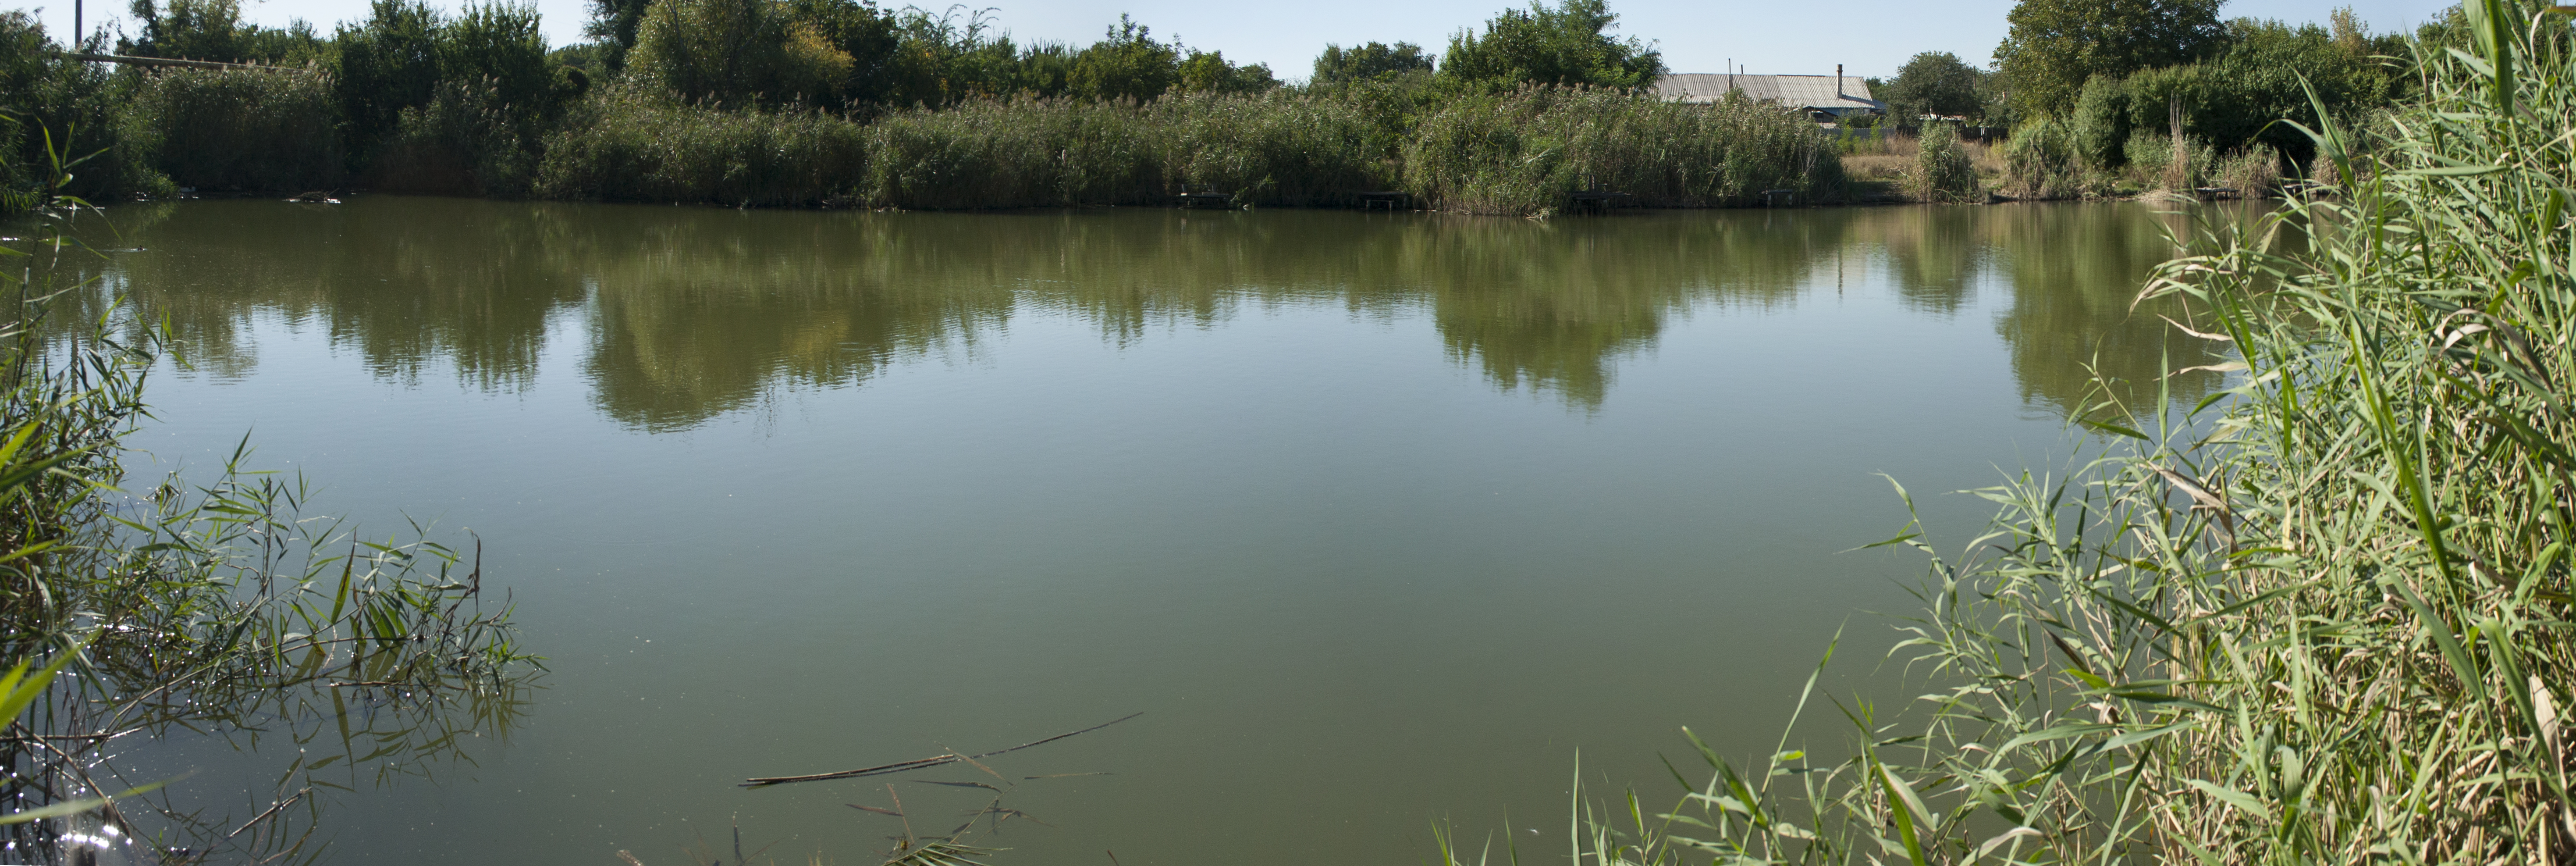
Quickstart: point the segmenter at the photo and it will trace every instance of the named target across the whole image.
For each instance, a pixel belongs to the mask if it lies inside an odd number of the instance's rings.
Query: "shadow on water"
[[[379,197],[339,207],[238,201],[127,209],[112,284],[175,329],[201,372],[245,376],[259,361],[245,326],[257,314],[323,330],[381,377],[412,383],[442,367],[465,386],[504,393],[530,387],[556,315],[588,317],[581,363],[602,412],[645,430],[682,430],[788,390],[858,386],[887,365],[930,354],[975,352],[1022,311],[1078,315],[1114,346],[1149,339],[1158,328],[1211,326],[1253,307],[1338,304],[1356,318],[1387,320],[1426,310],[1449,355],[1502,389],[1552,393],[1574,409],[1595,410],[1610,395],[1620,358],[1653,346],[1669,319],[1702,305],[1757,309],[1791,307],[1864,280],[1884,281],[1916,313],[1955,316],[1979,292],[2006,292],[2010,306],[1996,321],[2026,405],[2056,415],[2082,403],[2092,381],[2085,358],[2114,379],[2148,383],[2161,368],[2212,363],[2225,348],[2181,336],[2157,317],[2188,318],[2173,302],[2131,308],[2147,270],[2172,254],[2165,217],[2139,204],[1652,213],[1546,222],[1313,212],[1201,213],[1149,210],[962,215],[770,212]],[[2199,372],[2174,383],[2185,400],[2218,385],[2219,374]]]

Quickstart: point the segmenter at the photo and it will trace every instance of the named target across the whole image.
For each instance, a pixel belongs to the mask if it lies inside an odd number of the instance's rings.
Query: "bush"
[[[335,187],[343,177],[342,150],[332,114],[333,92],[330,77],[317,66],[301,72],[181,69],[143,72],[138,94],[128,109],[128,124],[148,146],[152,165],[178,185],[214,190],[297,192]]]
[[[2045,117],[2025,122],[2015,129],[2004,146],[2005,176],[2003,188],[2008,195],[2024,199],[2060,199],[2078,197],[2084,192],[2080,159],[2071,132],[2065,122]]]
[[[2130,122],[2129,91],[2123,78],[2096,75],[2083,87],[2071,120],[2071,132],[2076,150],[2086,167],[2101,170],[2115,169],[2123,164],[2125,157],[2123,149],[2129,137]]]
[[[0,188],[26,194],[43,182],[39,168],[50,165],[49,147],[71,156],[99,154],[81,165],[61,192],[102,202],[140,192],[165,193],[168,181],[151,167],[146,141],[137,140],[127,109],[132,97],[135,78],[112,76],[104,65],[67,60],[32,15],[22,11],[0,11],[0,112],[14,119],[14,125],[0,125]]]
[[[1925,126],[1920,136],[1915,169],[1909,180],[1912,194],[1920,200],[1933,202],[1966,202],[1983,200],[1983,195],[1971,159],[1959,138],[1957,128],[1951,123],[1934,122]]]
[[[2143,187],[2173,190],[2192,190],[2203,180],[2212,177],[2219,161],[2215,151],[2206,143],[2187,138],[2183,152],[2186,162],[2178,172],[2173,165],[2175,150],[2170,136],[2160,132],[2142,129],[2134,133],[2124,148],[2130,180]]]
[[[563,125],[548,138],[535,192],[550,198],[777,206],[816,205],[850,198],[858,192],[866,172],[865,129],[854,123],[809,111],[774,112],[730,111],[669,103],[628,85],[606,87],[570,110]]]
[[[654,0],[644,15],[636,45],[627,59],[630,73],[679,99],[750,107],[789,104],[840,92],[853,67],[853,57],[832,46],[814,26],[797,20],[780,0]]]

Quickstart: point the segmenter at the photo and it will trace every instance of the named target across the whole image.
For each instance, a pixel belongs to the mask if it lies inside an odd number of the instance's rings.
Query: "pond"
[[[135,473],[210,473],[247,437],[255,467],[300,473],[324,490],[316,502],[380,538],[417,519],[450,544],[482,544],[484,581],[517,603],[524,647],[548,658],[524,704],[397,768],[339,721],[145,752],[178,799],[245,816],[266,805],[293,761],[327,794],[328,863],[680,863],[700,839],[731,864],[731,833],[780,862],[867,862],[905,829],[943,832],[973,814],[996,863],[1420,863],[1436,823],[1561,851],[1570,777],[1668,798],[1686,724],[1732,757],[1768,754],[1799,688],[1840,629],[1845,640],[1824,689],[1892,689],[1887,614],[1910,611],[1921,558],[1863,546],[1899,533],[1909,515],[1881,472],[1913,490],[1938,546],[1956,551],[1991,512],[1969,495],[2022,467],[2061,468],[2085,446],[2061,418],[2088,399],[2091,370],[2135,382],[2219,356],[2131,300],[2178,218],[2132,203],[1634,213],[1543,221],[1335,212],[834,213],[378,197],[335,206],[232,200],[119,209],[107,285],[180,338],[187,362],[159,372]],[[1140,713],[1132,720],[1032,749],[905,774],[744,790],[737,782],[1012,746]],[[2204,371],[2178,380],[2185,399],[2220,383]]]

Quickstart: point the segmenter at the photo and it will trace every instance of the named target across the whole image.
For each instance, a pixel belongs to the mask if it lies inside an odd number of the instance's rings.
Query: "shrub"
[[[2004,190],[2014,197],[2026,199],[2060,199],[2080,196],[2083,191],[2081,167],[2073,136],[2065,123],[2054,118],[2043,117],[2019,125],[2005,144],[2005,171]]]
[[[2173,190],[2191,190],[2215,175],[2219,160],[2215,151],[2207,143],[2187,138],[2183,153],[2186,161],[2178,172],[2174,164],[2175,150],[2171,136],[2150,130],[2138,130],[2124,147],[2127,160],[2129,180],[2143,187]]]
[[[1982,200],[1983,195],[1971,160],[1953,124],[1936,122],[1925,126],[1920,136],[1914,171],[1908,181],[1914,195],[1921,200],[1936,202],[1962,202]]]
[[[2129,93],[2125,80],[2117,77],[2096,75],[2084,86],[2071,119],[2071,132],[2076,150],[2086,167],[2105,170],[2118,168],[2125,159],[2123,148],[2129,137],[2130,122]]]
[[[678,99],[744,106],[772,106],[839,92],[852,69],[853,57],[832,46],[814,26],[797,20],[780,0],[654,0],[644,15],[636,45],[627,60],[631,73]]]
[[[0,111],[15,119],[14,132],[0,129],[0,162],[5,188],[25,192],[42,183],[38,168],[49,165],[48,145],[69,156],[99,154],[81,165],[61,192],[101,202],[138,192],[165,193],[168,183],[150,164],[148,144],[128,122],[135,78],[111,75],[104,65],[67,60],[33,16],[20,10],[0,11]]]
[[[433,100],[426,106],[401,110],[396,130],[382,145],[368,178],[371,186],[388,191],[515,197],[526,193],[535,179],[541,140],[536,119],[504,102],[498,84],[489,79],[479,82],[450,81],[441,83]]]

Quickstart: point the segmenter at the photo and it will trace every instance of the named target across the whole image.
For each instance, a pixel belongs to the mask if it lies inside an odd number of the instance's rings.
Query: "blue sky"
[[[1908,56],[1940,49],[1982,66],[2005,33],[2010,0],[1947,0],[1941,3],[1864,0],[1825,7],[1772,0],[1677,1],[1612,0],[1625,34],[1655,40],[1676,72],[1720,72],[1731,58],[1754,73],[1830,74],[1838,62],[1855,75],[1890,75]],[[1000,25],[1020,38],[1088,43],[1125,11],[1166,39],[1175,35],[1193,48],[1221,50],[1230,60],[1268,62],[1281,78],[1303,78],[1324,44],[1407,40],[1440,51],[1457,28],[1478,24],[1507,4],[1501,0],[1307,0],[1260,4],[1173,0],[1057,0],[1051,3],[988,0]],[[275,27],[303,17],[327,32],[332,22],[364,18],[367,0],[243,0],[247,18]],[[2453,3],[2435,0],[2347,0],[2375,31],[2410,29]],[[2338,3],[2292,0],[2232,0],[2223,9],[2225,16],[2322,22]],[[549,38],[557,45],[579,40],[587,0],[537,0]],[[70,27],[70,0],[0,0],[0,8],[41,9],[50,32],[61,33]],[[123,20],[124,0],[86,0],[85,15],[93,24]],[[452,10],[462,0],[430,0]]]

